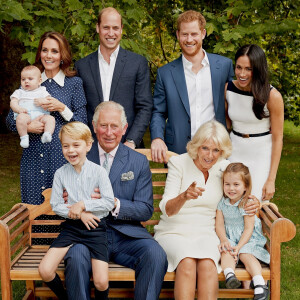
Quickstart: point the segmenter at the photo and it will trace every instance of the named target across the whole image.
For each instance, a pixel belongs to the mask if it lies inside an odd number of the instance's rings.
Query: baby
[[[14,92],[10,97],[11,100],[10,105],[15,114],[16,125],[20,138],[20,146],[24,148],[29,148],[29,138],[27,130],[29,123],[38,117],[43,116],[38,120],[44,124],[44,132],[41,138],[42,143],[46,143],[51,142],[53,133],[55,128],[55,118],[48,112],[44,110],[41,106],[47,103],[46,97],[50,96],[45,87],[41,86],[42,79],[40,70],[36,67],[32,65],[23,68],[21,74],[21,88],[14,91]]]

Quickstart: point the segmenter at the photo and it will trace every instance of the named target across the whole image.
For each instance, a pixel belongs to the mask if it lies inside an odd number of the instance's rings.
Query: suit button
[[[191,120],[189,118],[188,123],[191,124]]]

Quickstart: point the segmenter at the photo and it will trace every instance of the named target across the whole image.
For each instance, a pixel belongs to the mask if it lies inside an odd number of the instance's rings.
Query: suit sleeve
[[[151,140],[158,138],[164,139],[165,126],[167,117],[167,101],[166,97],[165,88],[163,84],[160,72],[158,69],[155,87],[153,100],[154,104],[150,126]]]
[[[151,172],[149,167],[149,163],[147,159],[143,157],[141,165],[141,170],[137,176],[133,193],[132,199],[127,199],[122,197],[117,197],[120,201],[120,210],[117,219],[123,220],[136,221],[146,221],[151,218],[153,211],[153,200],[152,177]]]
[[[232,81],[235,75],[234,73],[232,61],[230,58],[229,66],[229,70],[228,75],[227,82]]]
[[[135,103],[135,118],[133,123],[127,135],[127,139],[132,139],[138,145],[139,145],[148,126],[150,122],[153,105],[152,95],[151,91],[151,87],[150,74],[147,60],[142,56],[141,59],[138,70],[136,76],[134,101]]]

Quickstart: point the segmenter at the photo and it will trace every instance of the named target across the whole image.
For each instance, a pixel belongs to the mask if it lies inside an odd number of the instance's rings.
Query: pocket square
[[[132,171],[128,171],[130,172],[124,173],[121,175],[121,181],[126,181],[133,180],[134,178],[134,173]]]

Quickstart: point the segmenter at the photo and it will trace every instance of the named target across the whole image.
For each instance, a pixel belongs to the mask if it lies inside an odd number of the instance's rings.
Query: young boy
[[[67,299],[66,292],[60,279],[56,272],[57,267],[71,246],[78,243],[86,245],[90,250],[92,261],[92,269],[95,288],[95,299],[107,299],[108,295],[108,256],[105,218],[114,207],[114,196],[110,181],[106,170],[102,167],[89,161],[86,157],[87,152],[90,150],[93,142],[91,132],[87,125],[80,122],[70,122],[62,127],[59,133],[63,154],[69,163],[66,164],[56,171],[54,178],[50,203],[53,210],[56,214],[66,218],[66,221],[62,223],[62,232],[52,244],[39,266],[39,272],[42,278],[53,291],[59,299]],[[101,193],[101,199],[90,199],[95,188],[99,188]],[[65,203],[62,194],[64,187],[68,193],[68,203]],[[82,211],[90,212],[82,214]]]
[[[27,128],[31,121],[42,115],[40,121],[45,124],[44,132],[41,138],[43,143],[51,142],[53,133],[55,128],[55,118],[48,112],[44,110],[41,106],[49,101],[45,98],[50,96],[45,87],[41,86],[42,80],[40,70],[36,67],[31,65],[24,68],[21,72],[21,88],[14,91],[10,98],[11,99],[10,106],[15,113],[16,125],[21,141],[20,142],[21,147],[25,148],[29,148],[29,137],[27,132]]]

